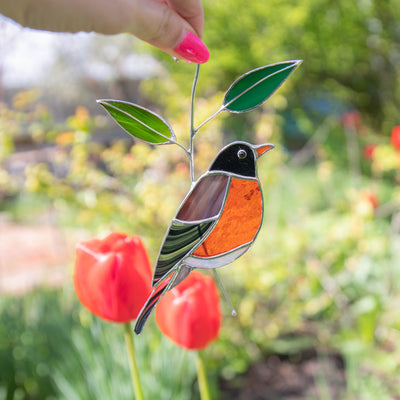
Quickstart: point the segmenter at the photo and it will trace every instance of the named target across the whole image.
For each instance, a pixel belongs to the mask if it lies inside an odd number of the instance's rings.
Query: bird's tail
[[[134,329],[135,333],[139,335],[142,331],[146,322],[150,315],[152,311],[159,301],[164,293],[180,283],[183,279],[187,277],[191,270],[192,269],[183,265],[180,268],[172,272],[162,280],[158,281],[157,286],[153,290],[150,295],[145,304],[141,310],[137,319]]]

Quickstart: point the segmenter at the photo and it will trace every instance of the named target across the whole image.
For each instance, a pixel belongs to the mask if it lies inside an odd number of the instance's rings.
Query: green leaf
[[[176,143],[176,138],[169,124],[160,116],[149,110],[132,103],[116,100],[97,100],[97,102],[105,108],[113,119],[129,134],[139,139],[148,143],[155,144]]]
[[[244,112],[254,108],[261,104],[275,92],[303,60],[291,60],[265,66],[252,70],[244,74],[235,81],[226,92],[223,102],[223,108],[231,112]]]

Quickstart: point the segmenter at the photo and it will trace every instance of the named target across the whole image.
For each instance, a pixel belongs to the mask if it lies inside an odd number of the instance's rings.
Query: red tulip
[[[391,133],[391,142],[394,148],[395,148],[398,150],[400,150],[400,125],[394,127]]]
[[[361,124],[361,115],[359,111],[355,110],[352,110],[345,113],[340,117],[340,121],[342,125],[346,128],[353,128],[353,129],[357,127]]]
[[[99,317],[110,321],[123,323],[135,319],[140,311],[151,291],[152,272],[148,256],[140,237],[136,236],[129,237],[121,233],[112,233],[103,240],[93,239],[79,243],[76,247],[76,259],[73,277],[74,286],[78,298],[87,309]]]
[[[378,197],[377,197],[375,193],[370,191],[366,191],[364,195],[366,200],[367,200],[373,209],[375,209],[378,207],[379,203]]]
[[[221,323],[221,316],[219,304],[219,296],[218,291],[211,277],[207,277],[198,272],[192,272],[186,279],[162,297],[156,309],[156,321],[162,333],[178,345],[187,349],[202,349],[218,337],[219,330]]]
[[[378,145],[373,144],[369,144],[365,146],[364,146],[363,150],[363,154],[366,159],[371,160],[372,160],[373,156],[373,154],[377,146]]]

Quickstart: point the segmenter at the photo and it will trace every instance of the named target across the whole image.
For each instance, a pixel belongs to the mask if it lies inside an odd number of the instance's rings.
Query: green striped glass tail
[[[139,335],[142,331],[146,322],[150,315],[152,311],[165,292],[169,289],[170,283],[176,275],[177,271],[173,274],[172,279],[168,278],[162,281],[158,286],[154,288],[151,294],[140,312],[138,317],[136,321],[135,327],[134,329],[135,333]]]
[[[188,276],[192,269],[192,268],[182,265],[180,268],[176,269],[174,273],[168,277],[161,281],[153,290],[146,303],[141,310],[136,322],[134,330],[136,334],[140,334],[143,330],[144,326],[152,311],[159,301],[164,293],[169,290],[173,288],[181,282]]]
[[[214,222],[213,220],[203,222],[194,224],[183,223],[176,220],[173,220],[163,244],[159,255],[154,273],[152,285],[154,287],[162,279],[189,253],[202,241]]]

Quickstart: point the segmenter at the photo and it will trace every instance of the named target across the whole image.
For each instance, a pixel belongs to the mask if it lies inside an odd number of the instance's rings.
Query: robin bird
[[[261,227],[263,214],[263,203],[260,182],[257,176],[256,159],[275,146],[269,143],[256,146],[238,140],[226,146],[219,152],[209,168],[192,186],[173,219],[168,229],[162,244],[154,272],[152,284],[153,290],[138,317],[135,327],[135,333],[140,334],[151,312],[163,294],[185,279],[193,268],[217,268],[230,263],[246,252],[251,246]]]

